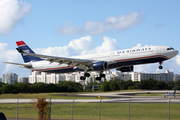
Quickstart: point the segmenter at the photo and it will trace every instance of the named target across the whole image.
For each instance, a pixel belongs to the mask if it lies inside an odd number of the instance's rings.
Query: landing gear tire
[[[96,77],[97,82],[98,81],[101,81],[101,77]]]
[[[161,66],[159,66],[159,69],[163,69],[163,67]]]
[[[80,80],[85,80],[87,78],[83,76],[82,77],[81,75]]]
[[[104,74],[100,74],[101,79],[103,76],[105,78],[106,75]]]
[[[90,74],[88,73],[84,73],[84,77],[90,77]]]
[[[159,69],[163,69],[163,67],[161,66],[163,62],[162,60],[160,63],[159,61],[160,67],[159,65]]]

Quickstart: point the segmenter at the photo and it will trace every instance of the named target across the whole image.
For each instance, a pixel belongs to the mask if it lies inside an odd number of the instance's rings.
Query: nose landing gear
[[[163,66],[160,65],[163,63],[162,61],[158,63],[160,64],[159,69],[163,69]]]

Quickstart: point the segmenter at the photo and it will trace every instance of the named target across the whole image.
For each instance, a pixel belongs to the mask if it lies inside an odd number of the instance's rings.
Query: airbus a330
[[[173,49],[172,47],[164,46],[150,46],[146,47],[129,49],[113,51],[105,53],[94,54],[90,55],[86,55],[71,57],[61,57],[45,55],[37,54],[27,45],[22,41],[16,41],[18,48],[16,48],[20,54],[21,53],[24,63],[20,63],[6,62],[5,63],[18,65],[21,67],[30,69],[33,71],[38,71],[52,73],[63,73],[80,72],[84,72],[84,76],[79,77],[82,81],[86,79],[86,77],[90,77],[90,73],[88,72],[95,71],[99,71],[99,76],[95,78],[100,81],[102,77],[105,77],[105,74],[103,74],[103,71],[111,69],[115,69],[122,72],[132,72],[134,68],[134,65],[146,64],[151,63],[155,63],[159,62],[159,69],[163,68],[161,64],[166,60],[172,58],[178,54],[178,51]]]

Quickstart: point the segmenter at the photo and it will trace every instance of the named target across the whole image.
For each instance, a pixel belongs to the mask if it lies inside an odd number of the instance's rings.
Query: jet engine
[[[126,67],[117,68],[116,70],[123,72],[133,72],[134,67],[132,66],[124,66]]]
[[[107,69],[108,67],[108,66],[107,62],[103,61],[99,61],[101,62],[97,62],[93,63],[93,69],[97,71],[102,71]]]

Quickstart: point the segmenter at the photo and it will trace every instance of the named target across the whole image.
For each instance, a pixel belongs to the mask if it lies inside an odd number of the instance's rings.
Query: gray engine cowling
[[[116,70],[123,72],[133,72],[134,67],[132,66],[124,66],[126,67],[117,68]]]

